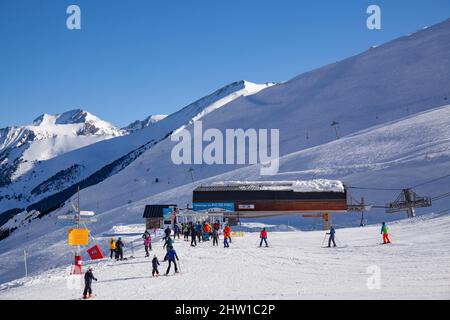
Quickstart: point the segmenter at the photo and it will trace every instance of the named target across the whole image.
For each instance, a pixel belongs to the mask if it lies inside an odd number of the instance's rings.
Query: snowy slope
[[[398,143],[390,150],[388,145],[383,145],[383,126],[410,116],[448,104],[450,93],[450,74],[446,71],[450,65],[450,19],[442,23],[411,35],[396,40],[345,60],[299,76],[282,84],[271,87],[254,95],[236,100],[202,118],[204,131],[210,128],[216,128],[222,131],[231,128],[280,129],[280,154],[284,156],[312,148],[324,146],[321,161],[339,159],[333,165],[346,167],[345,161],[358,160],[360,166],[354,166],[346,172],[334,169],[329,172],[332,178],[346,178],[349,185],[359,183],[359,179],[352,180],[352,173],[357,172],[372,171],[378,158],[397,152],[403,142]],[[191,169],[196,182],[241,168],[243,166],[174,165],[171,160],[171,151],[175,143],[167,139],[148,151],[123,171],[81,193],[86,205],[100,211],[109,210],[184,185],[188,191],[192,182]],[[326,144],[336,139],[335,132],[331,125],[333,121],[339,122],[339,135],[345,137],[379,126],[380,142],[374,145],[364,142],[364,136],[356,147],[341,143],[340,147],[345,146],[345,153],[338,147],[331,153]],[[368,185],[381,187],[397,179],[395,186],[402,187],[406,184],[414,185],[427,177],[441,174],[442,168],[434,167],[426,174],[407,175],[390,173],[388,181],[383,181],[381,176],[369,181]],[[398,137],[392,135],[391,139],[406,139],[404,143],[409,146],[414,145],[416,138],[439,139],[440,132],[427,128],[434,124],[430,121],[424,129],[427,135],[423,137],[419,130],[415,131],[413,126]],[[327,172],[314,169],[322,164],[306,158],[295,162],[302,168],[309,167],[309,175],[298,176],[299,170],[294,170],[288,179],[328,177]],[[178,204],[185,206],[190,201],[190,192],[177,194]],[[256,171],[245,178],[252,179],[261,179]],[[423,169],[430,170],[428,158],[424,158]],[[233,180],[242,180],[240,173],[231,176]],[[192,124],[185,127],[192,132]],[[286,169],[280,171],[287,177]],[[155,183],[156,177],[161,182]]]
[[[150,126],[155,123],[167,117],[167,115],[152,115],[150,116],[149,116],[143,120],[138,120],[123,128],[122,130],[123,130],[130,133],[137,131]]]
[[[135,251],[136,259],[121,262],[103,261],[87,264],[93,266],[98,282],[93,282],[93,290],[99,300],[124,299],[239,299],[433,299],[450,299],[450,252],[441,244],[447,242],[450,236],[450,215],[436,216],[431,215],[412,221],[403,221],[390,225],[393,244],[384,246],[379,244],[381,239],[379,226],[337,230],[338,249],[321,248],[325,234],[319,231],[311,232],[289,232],[269,233],[270,248],[258,248],[258,233],[248,233],[242,238],[234,238],[230,248],[212,247],[211,242],[202,243],[196,248],[189,247],[189,243],[177,239],[175,246],[181,261],[181,273],[175,276],[151,278],[151,260],[145,257],[142,245]],[[25,279],[20,279],[0,286],[0,299],[48,299],[67,300],[80,298],[83,290],[81,276],[69,276],[65,266]],[[379,289],[367,285],[374,271],[379,272]],[[162,242],[153,243],[154,253],[162,260],[164,253]],[[166,290],[180,281],[184,284],[176,290]],[[162,274],[167,267],[167,263],[163,261],[159,269]],[[101,243],[104,247],[108,239],[102,239]],[[131,254],[129,246],[124,256]],[[201,276],[206,276],[208,280],[203,282]],[[208,277],[213,273],[220,276]],[[192,294],[193,287],[197,288]]]
[[[450,171],[450,105],[380,127],[376,127],[330,143],[286,156],[281,159],[280,174],[273,179],[286,180],[299,178],[326,177],[340,177],[344,181],[373,186],[401,187],[419,179],[434,178]],[[53,266],[58,266],[71,259],[66,240],[67,227],[55,225],[57,215],[66,213],[70,208],[66,207],[56,211],[40,220],[34,220],[1,242],[0,253],[0,279],[15,279],[21,272],[23,248],[31,247],[46,248],[29,254],[30,270],[38,271]],[[172,189],[129,204],[120,205],[121,201],[114,198],[114,191],[105,189],[105,193],[112,192],[112,197],[98,204],[114,207],[108,211],[98,210],[96,204],[90,206],[86,199],[91,199],[90,194],[82,193],[82,208],[86,210],[97,210],[99,222],[89,226],[95,236],[108,232],[116,225],[142,224],[142,213],[146,204],[165,203],[176,203],[183,205],[192,201],[192,190],[198,185],[212,183],[217,181],[252,180],[259,178],[259,167],[244,168]],[[296,215],[289,217],[276,218],[267,220],[271,225],[288,224],[306,229],[321,228],[322,222],[318,219],[304,219]],[[363,191],[367,202],[382,204],[387,200],[394,200],[398,192],[392,191],[381,192]],[[448,179],[417,189],[421,194],[434,196],[448,191]],[[387,215],[381,210],[374,209],[366,217],[370,223],[403,218],[404,214]],[[359,225],[360,216],[356,214],[337,214],[332,217],[336,225]],[[432,208],[418,210],[419,214],[439,211],[450,207],[450,202],[448,198],[435,203]],[[358,145],[359,155],[354,157],[347,157]],[[334,154],[342,153],[342,159],[329,157],[329,153]],[[411,135],[411,126],[416,134],[409,140],[404,137]],[[369,165],[366,159],[378,159]],[[91,194],[100,196],[100,191],[96,190]],[[143,187],[144,191],[149,192],[150,188]],[[130,197],[131,191],[124,196]]]
[[[0,213],[13,208],[23,208],[49,196],[72,186],[84,179],[91,178],[89,183],[96,183],[105,178],[105,173],[99,170],[110,164],[107,175],[116,173],[131,162],[145,150],[153,147],[175,130],[191,122],[193,118],[198,119],[240,97],[253,94],[270,86],[271,84],[258,85],[243,81],[239,81],[222,88],[175,113],[155,123],[150,127],[136,131],[131,134],[89,145],[47,160],[35,163],[32,170],[22,173],[20,178],[0,186]],[[44,116],[36,122],[46,124],[56,121],[54,117]]]

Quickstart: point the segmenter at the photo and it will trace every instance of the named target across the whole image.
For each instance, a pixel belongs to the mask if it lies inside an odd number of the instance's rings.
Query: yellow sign
[[[88,245],[89,241],[88,237],[89,233],[89,229],[69,229],[68,232],[68,245],[73,246],[79,246]]]
[[[232,237],[244,237],[245,233],[241,231],[235,231],[237,232],[232,232]]]

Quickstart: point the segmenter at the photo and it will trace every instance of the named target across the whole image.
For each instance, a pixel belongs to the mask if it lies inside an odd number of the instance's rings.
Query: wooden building
[[[145,220],[146,229],[163,228],[165,224],[166,226],[172,223],[171,219],[167,215],[168,212],[172,210],[177,210],[177,205],[146,205],[143,216]],[[166,217],[163,216],[166,212]]]
[[[233,213],[224,215],[239,218],[254,218],[299,213],[320,213],[316,216],[322,218],[324,222],[324,228],[328,228],[331,223],[330,213],[337,212],[347,212],[348,208],[347,201],[347,192],[344,186],[340,181],[324,180],[318,180],[318,183],[308,181],[254,182],[238,182],[220,183],[209,185],[204,185],[195,189],[193,193],[193,207],[195,211],[206,210],[209,208],[221,208]],[[325,186],[335,186],[333,187],[321,187],[320,182]],[[309,184],[314,187],[308,188]]]

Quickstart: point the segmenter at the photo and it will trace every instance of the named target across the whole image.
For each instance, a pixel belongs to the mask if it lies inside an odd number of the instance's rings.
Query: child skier
[[[266,228],[263,228],[263,229],[260,234],[260,239],[261,239],[260,243],[260,247],[262,246],[263,242],[265,242],[265,246],[268,247],[267,238],[267,233]]]
[[[149,257],[149,249],[150,251],[152,250],[151,245],[151,237],[150,233],[146,230],[143,236],[144,242],[144,246],[146,254],[146,257]]]
[[[175,272],[176,273],[178,273],[178,268],[176,262],[180,260],[179,259],[177,255],[175,249],[174,251],[173,247],[168,251],[167,256],[167,258],[169,262],[168,267],[165,274],[166,276],[169,274],[172,262],[174,264]],[[175,262],[175,258],[176,260]]]
[[[160,265],[160,264],[156,255],[155,254],[152,260],[152,277],[155,277],[155,273],[157,277],[158,276],[159,276],[158,266]]]
[[[383,236],[383,244],[386,244],[391,243],[389,237],[388,228],[385,222],[382,222],[381,233]]]
[[[331,242],[333,242],[334,247],[336,247],[335,238],[335,230],[333,226],[330,227],[330,232],[326,234],[329,235],[330,235],[328,243],[328,247],[331,247]]]
[[[92,271],[94,270],[91,268],[90,267],[86,273],[85,273],[84,277],[85,283],[85,287],[83,293],[83,299],[92,298],[92,280],[98,281],[97,280],[97,278],[95,278]],[[89,298],[87,295],[89,292]]]
[[[115,257],[116,246],[116,242],[114,237],[113,236],[110,240],[109,244],[110,250],[110,259],[113,259],[113,254]]]

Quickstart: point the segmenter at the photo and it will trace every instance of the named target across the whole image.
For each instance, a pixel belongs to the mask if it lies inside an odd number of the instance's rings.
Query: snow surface
[[[151,278],[151,258],[144,258],[144,247],[135,248],[135,259],[119,262],[104,260],[84,264],[94,268],[94,275],[100,280],[93,283],[93,290],[98,300],[149,299],[175,300],[181,299],[348,299],[450,299],[450,252],[445,244],[450,236],[450,215],[438,216],[429,215],[415,220],[407,220],[389,225],[393,244],[381,245],[380,225],[358,228],[338,229],[336,237],[339,248],[323,248],[324,231],[268,233],[270,248],[259,248],[259,233],[248,233],[242,238],[233,238],[230,248],[213,247],[211,242],[202,243],[196,248],[189,247],[189,242],[176,240],[175,245],[181,264],[181,273],[175,276]],[[53,299],[58,300],[77,299],[81,297],[83,287],[76,287],[76,279],[83,283],[80,275],[68,279],[67,267],[60,267],[27,279],[23,278],[0,286],[0,299]],[[373,270],[379,271],[380,289],[375,289],[367,285],[373,275]],[[162,242],[153,243],[154,253],[161,261],[165,251],[162,247]],[[163,274],[168,264],[162,261],[159,271]],[[129,242],[128,248],[124,256],[130,256]],[[173,291],[166,288],[178,288]],[[107,238],[102,244],[106,246]]]

